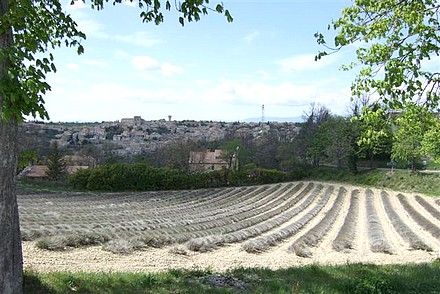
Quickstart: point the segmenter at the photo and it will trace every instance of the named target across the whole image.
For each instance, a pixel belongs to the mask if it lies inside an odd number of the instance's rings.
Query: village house
[[[231,162],[228,162],[228,160],[222,156],[222,151],[217,149],[213,151],[209,150],[204,151],[190,152],[189,167],[190,171],[195,172],[204,172],[220,170],[225,169],[231,169],[235,170],[238,165],[237,159],[234,155]]]

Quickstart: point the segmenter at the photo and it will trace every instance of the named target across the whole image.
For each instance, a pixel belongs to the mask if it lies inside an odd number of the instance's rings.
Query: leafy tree
[[[225,142],[221,147],[221,158],[227,162],[228,164],[228,171],[231,171],[238,170],[240,163],[240,158],[239,160],[240,153],[243,149],[243,147],[240,140],[236,139],[234,140]]]
[[[432,156],[437,163],[440,163],[440,122],[437,120],[433,122],[433,126],[424,134],[422,142],[422,152],[427,155]]]
[[[202,151],[206,150],[205,144],[192,141],[187,141],[182,139],[175,142],[164,147],[162,151],[162,161],[165,165],[163,166],[170,168],[177,169],[184,172],[188,172],[190,168],[189,165],[189,160],[191,152],[198,151]]]
[[[312,103],[309,110],[304,114],[305,123],[301,127],[297,140],[297,153],[304,163],[310,164],[313,166],[319,166],[320,161],[325,154],[324,150],[325,148],[325,144],[323,140],[320,136],[319,131],[320,126],[330,117],[330,112],[327,108],[323,106],[318,104]]]
[[[49,51],[63,45],[77,48],[78,53],[83,53],[81,42],[86,36],[78,30],[76,24],[70,16],[64,13],[59,0],[0,0],[0,135],[0,236],[0,293],[22,293],[22,255],[17,202],[15,189],[17,162],[17,133],[18,125],[26,115],[39,116],[44,119],[48,119],[48,114],[44,106],[43,95],[50,90],[50,85],[45,82],[46,74],[50,72],[55,72],[54,57]],[[229,11],[225,10],[221,4],[217,4],[214,8],[210,8],[208,0],[184,0],[180,2],[139,0],[139,6],[142,10],[140,17],[145,22],[161,23],[164,19],[163,11],[171,9],[173,4],[179,12],[179,22],[183,25],[185,21],[198,21],[201,16],[211,10],[224,14],[228,21],[233,21]],[[101,10],[104,5],[104,0],[90,0],[91,6]],[[112,4],[121,3],[123,0],[114,0]]]
[[[255,141],[255,145],[253,147],[253,157],[252,162],[256,164],[256,166],[269,169],[275,169],[279,167],[279,159],[277,155],[277,151],[280,145],[278,132],[272,129],[267,132],[265,132]]]
[[[292,171],[297,164],[298,160],[296,154],[295,142],[284,142],[279,145],[279,146],[277,150],[277,158],[279,162],[279,168],[283,171],[288,172]]]
[[[104,162],[104,158],[105,156],[101,146],[101,148],[99,148],[93,144],[88,144],[81,147],[78,153],[79,156],[90,159],[89,160],[88,166],[93,167]]]
[[[387,114],[384,109],[376,105],[373,107],[363,107],[361,113],[360,117],[353,117],[353,122],[357,123],[360,133],[357,142],[359,148],[358,152],[363,156],[370,158],[370,167],[373,167],[373,162],[376,155],[383,153],[389,150],[392,136],[391,133],[391,125]]]
[[[318,53],[315,59],[317,60],[324,56],[338,51],[345,47],[356,44],[361,46],[356,51],[357,61],[345,66],[344,69],[352,69],[360,65],[361,67],[358,75],[352,85],[352,92],[354,96],[360,96],[366,93],[377,92],[381,100],[391,108],[398,109],[402,108],[406,101],[417,102],[432,108],[438,107],[440,90],[440,74],[438,64],[429,65],[429,60],[440,55],[440,40],[439,27],[440,3],[434,0],[420,0],[416,1],[402,0],[355,0],[353,5],[344,9],[340,18],[333,21],[327,29],[337,31],[332,45],[327,45],[324,35],[320,33],[315,34],[318,43],[326,46],[327,50]]]
[[[24,168],[25,168],[37,160],[37,157],[35,151],[23,151],[19,153],[18,160],[18,165],[17,170],[19,174]]]
[[[423,156],[433,155],[438,157],[440,153],[438,154],[440,142],[439,130],[440,124],[435,115],[424,107],[411,103],[407,103],[405,109],[395,120],[396,131],[395,131],[392,149],[392,159],[399,160],[410,163],[412,171],[415,171],[417,167],[417,163],[421,158]]]
[[[63,158],[63,156],[58,147],[58,145],[55,141],[52,145],[52,150],[47,160],[47,168],[46,175],[48,179],[54,181],[58,181],[66,179],[67,175],[67,167],[66,163]]]
[[[354,151],[354,144],[357,138],[357,135],[353,124],[350,120],[340,116],[332,116],[323,123],[319,130],[319,137],[321,138],[327,160],[338,167],[347,166],[349,162],[350,156],[353,156]]]

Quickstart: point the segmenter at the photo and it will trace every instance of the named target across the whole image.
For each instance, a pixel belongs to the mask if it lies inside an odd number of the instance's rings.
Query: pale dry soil
[[[330,207],[330,203],[336,198],[334,194],[318,217],[314,218],[310,223],[297,234],[265,252],[258,254],[247,253],[242,248],[242,243],[225,245],[210,252],[200,253],[186,250],[183,245],[174,245],[162,248],[149,248],[126,255],[116,254],[102,250],[102,246],[94,246],[61,252],[42,250],[35,247],[35,242],[23,242],[24,262],[25,268],[43,272],[63,271],[108,272],[155,272],[162,271],[172,268],[197,269],[209,269],[220,272],[239,267],[249,267],[277,269],[310,264],[333,265],[351,263],[395,264],[402,263],[419,263],[430,262],[440,257],[440,241],[414,223],[409,216],[399,204],[396,197],[390,197],[392,203],[401,217],[424,242],[434,248],[433,253],[420,250],[411,250],[408,245],[396,232],[387,218],[381,201],[376,201],[375,205],[386,236],[393,249],[393,254],[377,253],[370,252],[367,229],[364,188],[360,188],[361,192],[359,218],[355,243],[355,248],[342,252],[337,252],[332,249],[332,242],[343,223],[349,204],[349,198],[354,187],[345,185],[347,196],[342,211],[330,230],[317,247],[312,249],[313,254],[311,258],[300,257],[287,250],[290,244],[303,235],[323,217]],[[421,209],[418,210],[439,227],[440,222]],[[186,255],[174,253],[171,249],[176,247],[181,248],[185,250]],[[411,198],[411,204],[416,207],[421,207]],[[376,196],[380,195],[380,190],[373,190]],[[397,196],[395,192],[388,191],[391,196]],[[426,198],[434,205],[434,199]]]
[[[349,253],[327,252],[323,251],[312,258],[301,258],[280,248],[261,254],[251,254],[241,250],[239,244],[228,246],[206,253],[188,252],[187,256],[170,253],[168,248],[157,249],[153,248],[143,251],[138,251],[128,255],[119,255],[104,251],[98,246],[91,247],[64,252],[53,252],[37,249],[32,242],[25,242],[23,246],[24,252],[25,268],[43,272],[66,271],[103,272],[156,272],[163,271],[173,268],[196,269],[209,269],[220,272],[239,267],[264,268],[277,269],[310,264],[317,264],[330,265],[363,262],[364,263],[385,264],[430,262],[439,257],[439,252],[412,251],[400,252],[394,255],[379,253],[367,253],[360,251],[353,251]]]

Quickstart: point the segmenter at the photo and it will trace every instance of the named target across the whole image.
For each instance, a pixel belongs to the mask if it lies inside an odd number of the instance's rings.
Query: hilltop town
[[[181,141],[201,141],[210,142],[223,140],[227,136],[231,138],[246,138],[257,139],[267,133],[275,134],[279,141],[286,142],[293,141],[299,130],[298,124],[292,123],[269,122],[263,123],[200,121],[187,120],[183,121],[166,120],[165,119],[148,121],[138,116],[131,118],[123,118],[119,121],[96,123],[55,123],[25,122],[21,128],[21,135],[23,142],[35,136],[46,139],[49,144],[56,142],[62,148],[78,147],[92,144],[99,147],[110,146],[113,154],[121,156],[130,156],[155,151],[171,143]],[[30,143],[35,146],[38,144]]]

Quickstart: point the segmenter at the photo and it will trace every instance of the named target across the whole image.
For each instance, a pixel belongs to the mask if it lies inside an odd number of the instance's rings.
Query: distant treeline
[[[94,169],[88,169],[80,170],[69,177],[69,184],[75,189],[95,191],[136,191],[159,190],[170,190],[191,189],[212,188],[230,186],[255,185],[297,180],[304,178],[308,173],[303,169],[299,168],[292,172],[285,172],[277,170],[257,168],[233,172],[226,170],[213,171],[205,173],[186,173],[175,169],[151,167],[150,165],[143,163],[130,164],[122,163],[104,165]]]

